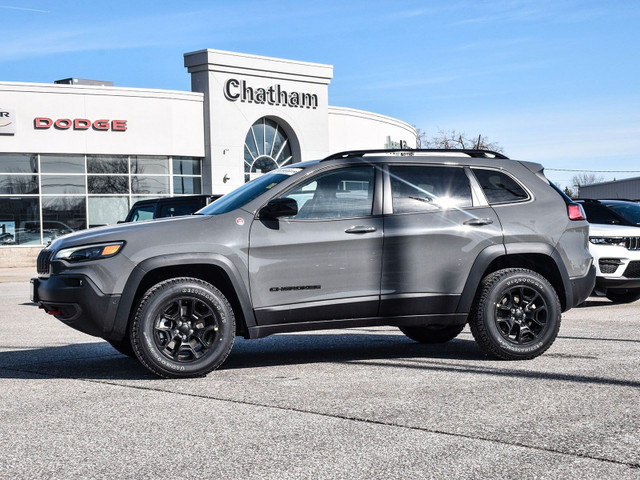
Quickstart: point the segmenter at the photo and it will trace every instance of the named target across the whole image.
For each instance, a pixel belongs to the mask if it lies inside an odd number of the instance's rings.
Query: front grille
[[[43,249],[38,256],[37,261],[37,273],[43,275],[49,274],[50,264],[50,260],[55,251],[51,250]]]
[[[640,261],[633,261],[631,262],[630,262],[626,269],[624,273],[624,277],[631,278],[639,278],[640,276]]]
[[[640,250],[640,237],[629,237],[625,239],[625,247],[629,250]]]

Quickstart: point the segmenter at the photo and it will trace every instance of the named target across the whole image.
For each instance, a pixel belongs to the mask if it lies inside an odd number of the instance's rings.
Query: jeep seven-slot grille
[[[625,247],[629,250],[640,250],[640,237],[629,237],[625,239]]]
[[[54,251],[52,250],[43,249],[38,256],[37,261],[37,273],[44,275],[49,274],[50,261]]]
[[[636,278],[640,277],[640,261],[633,261],[628,264],[628,265],[624,273],[624,277],[631,278]]]

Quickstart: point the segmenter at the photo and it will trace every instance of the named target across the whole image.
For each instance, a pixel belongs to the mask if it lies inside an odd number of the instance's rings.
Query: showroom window
[[[289,138],[282,126],[275,121],[269,118],[263,117],[254,123],[249,130],[246,136],[244,146],[244,160],[245,182],[252,180],[263,174],[293,162],[292,146]]]
[[[132,204],[141,199],[202,193],[202,158],[191,157],[107,155],[19,154],[0,153],[0,247],[13,245],[34,246],[45,244],[59,236],[90,227],[113,224],[124,219]]]

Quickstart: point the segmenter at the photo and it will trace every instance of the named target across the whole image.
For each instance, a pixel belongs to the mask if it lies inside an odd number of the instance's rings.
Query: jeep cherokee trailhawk
[[[37,278],[33,279],[33,300],[61,321],[78,330],[108,340],[118,351],[135,357],[157,375],[168,377],[202,376],[218,367],[228,355],[237,334],[251,339],[277,333],[317,329],[393,325],[416,342],[437,343],[454,339],[468,322],[475,340],[485,352],[503,359],[530,359],[546,351],[557,337],[562,312],[584,301],[594,287],[595,273],[587,244],[588,226],[582,209],[548,182],[539,164],[511,160],[494,152],[467,150],[445,151],[422,150],[386,151],[343,152],[319,161],[299,163],[267,173],[219,199],[194,215],[93,229],[61,237],[40,252]]]

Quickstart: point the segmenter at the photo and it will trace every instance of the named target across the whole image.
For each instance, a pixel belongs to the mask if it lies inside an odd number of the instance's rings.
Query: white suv
[[[596,291],[605,294],[607,298],[618,303],[627,303],[640,299],[640,204],[635,202],[618,200],[582,200],[581,202],[590,224],[589,245],[597,270]]]

